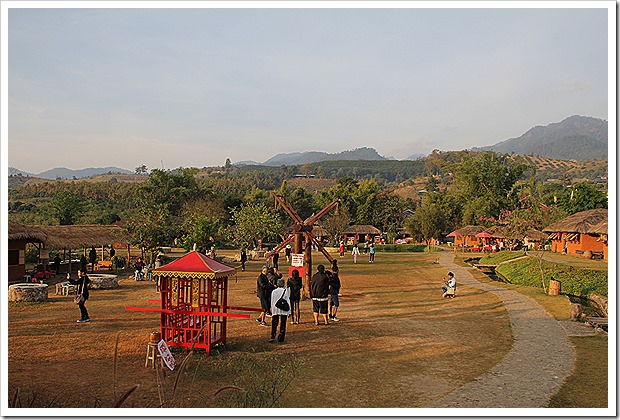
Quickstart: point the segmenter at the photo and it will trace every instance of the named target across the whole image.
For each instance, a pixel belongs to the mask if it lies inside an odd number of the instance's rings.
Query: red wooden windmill
[[[270,258],[273,254],[277,253],[281,250],[288,244],[294,241],[294,245],[293,249],[295,254],[301,254],[305,239],[304,262],[304,288],[308,294],[309,285],[312,274],[312,244],[314,244],[317,248],[327,259],[330,263],[334,260],[312,233],[313,226],[319,219],[325,215],[332,209],[337,207],[340,200],[336,199],[320,211],[304,220],[300,217],[291,205],[282,195],[274,194],[276,202],[280,204],[285,211],[294,221],[293,232],[281,243],[272,250],[266,253],[266,258]]]

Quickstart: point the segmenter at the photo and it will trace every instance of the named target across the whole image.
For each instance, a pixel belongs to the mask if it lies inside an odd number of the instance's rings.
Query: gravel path
[[[501,408],[524,407],[547,407],[551,396],[556,393],[573,368],[574,358],[573,348],[566,335],[573,335],[533,300],[519,293],[496,286],[476,281],[466,268],[454,264],[454,254],[445,252],[440,255],[439,263],[449,271],[453,272],[457,281],[457,299],[466,297],[458,297],[458,285],[465,285],[493,293],[503,301],[508,312],[515,339],[514,346],[501,363],[492,368],[489,372],[453,391],[434,403],[435,407],[478,407]]]

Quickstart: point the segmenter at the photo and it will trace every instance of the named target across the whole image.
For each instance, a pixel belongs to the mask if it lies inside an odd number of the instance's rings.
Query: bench
[[[104,269],[111,270],[113,269],[112,261],[99,261],[95,266],[95,270],[100,270]]]
[[[60,295],[67,296],[74,293],[75,292],[75,288],[76,286],[71,284],[67,281],[63,282],[61,282],[56,284],[56,295]]]

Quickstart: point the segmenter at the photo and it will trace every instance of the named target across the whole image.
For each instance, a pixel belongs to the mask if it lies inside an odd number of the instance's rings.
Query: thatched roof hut
[[[381,235],[381,230],[371,225],[353,225],[345,229],[343,233],[346,235]]]
[[[122,243],[129,243],[129,237],[120,226],[112,225],[67,225],[63,226],[32,226],[32,228],[38,230],[47,236],[45,242],[46,248],[73,249],[94,246],[99,246],[121,242]]]
[[[32,242],[43,243],[47,240],[47,235],[40,230],[32,226],[26,225],[16,222],[12,221],[8,221],[8,241],[24,240],[27,242]]]
[[[599,209],[589,210],[577,213],[550,225],[543,230],[543,232],[555,233],[556,232],[562,232],[588,234],[607,234],[608,209]]]

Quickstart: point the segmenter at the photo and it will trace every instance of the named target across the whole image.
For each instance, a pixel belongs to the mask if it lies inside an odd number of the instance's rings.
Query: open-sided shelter
[[[454,247],[470,247],[477,246],[479,242],[479,238],[476,237],[477,234],[484,232],[486,228],[482,226],[477,226],[469,225],[454,231],[447,235],[449,237],[454,237]]]
[[[345,229],[343,233],[346,242],[353,241],[351,242],[355,244],[366,241],[375,242],[375,238],[382,234],[381,230],[371,225],[352,225]]]
[[[12,221],[8,221],[8,282],[21,281],[26,273],[25,262],[26,245],[29,243],[38,244],[39,246],[46,241],[47,235],[43,232],[35,227],[26,225]]]
[[[552,251],[574,255],[583,255],[587,253],[591,255],[601,254],[606,261],[608,259],[607,240],[608,230],[607,232],[608,210],[601,208],[577,213],[550,225],[542,231],[548,233],[549,237],[552,241]]]
[[[230,309],[254,310],[249,308],[235,308],[228,306],[228,278],[236,273],[236,269],[218,262],[197,251],[193,251],[178,259],[153,271],[154,275],[159,277],[161,300],[160,309],[128,307],[125,309],[160,313],[160,330],[162,339],[170,346],[204,348],[209,356],[213,346],[226,341],[226,322],[228,317],[249,318],[249,315],[228,313]]]

